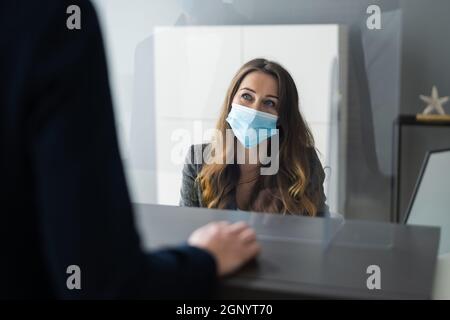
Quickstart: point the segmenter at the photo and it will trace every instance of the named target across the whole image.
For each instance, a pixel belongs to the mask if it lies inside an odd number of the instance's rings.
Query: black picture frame
[[[404,217],[403,224],[407,224],[410,214],[413,205],[421,183],[424,175],[427,168],[430,157],[434,154],[444,152],[450,152],[450,148],[445,148],[441,149],[437,149],[428,151],[426,154],[420,170],[419,175],[417,180],[411,197],[406,211]]]

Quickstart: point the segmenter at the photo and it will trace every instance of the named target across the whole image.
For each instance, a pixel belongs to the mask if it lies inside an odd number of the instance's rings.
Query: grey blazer
[[[200,186],[196,179],[203,166],[203,152],[210,147],[210,144],[199,144],[197,145],[192,145],[188,151],[182,173],[182,184],[180,193],[181,197],[179,203],[180,206],[200,207],[205,207],[202,201],[202,191]],[[323,201],[321,206],[319,208],[317,216],[322,217],[330,217],[328,207],[325,203],[326,199],[323,187],[324,178],[320,178],[325,176],[321,163],[314,148],[310,148],[310,157],[311,183],[309,187],[313,189],[318,189],[322,196]],[[234,202],[229,204],[228,209],[236,210],[238,205]]]

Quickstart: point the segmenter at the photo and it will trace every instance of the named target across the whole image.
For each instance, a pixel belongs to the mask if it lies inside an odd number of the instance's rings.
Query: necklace
[[[253,176],[250,180],[242,181],[244,182],[239,182],[238,185],[244,184],[254,181],[258,178],[259,178],[259,174],[257,175],[254,177]]]

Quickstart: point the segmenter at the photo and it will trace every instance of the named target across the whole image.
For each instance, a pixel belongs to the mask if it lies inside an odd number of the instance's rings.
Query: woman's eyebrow
[[[257,92],[252,89],[245,87],[240,89],[239,90],[239,91],[243,90],[247,90],[252,92],[255,93]],[[265,97],[270,97],[272,98],[279,99],[279,97],[274,95],[268,95]]]

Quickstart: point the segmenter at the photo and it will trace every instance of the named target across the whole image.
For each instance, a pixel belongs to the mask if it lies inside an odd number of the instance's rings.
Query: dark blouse
[[[179,203],[180,206],[198,207],[205,207],[202,200],[202,191],[200,186],[196,179],[202,168],[203,164],[203,151],[211,144],[202,144],[200,145],[192,145],[186,157],[182,175],[181,197]],[[314,192],[318,189],[321,195],[322,203],[318,208],[317,217],[330,217],[328,206],[325,204],[326,198],[324,194],[323,184],[325,175],[320,161],[314,148],[310,148],[310,160],[311,180],[308,187]],[[238,209],[235,198],[227,205],[227,209],[234,210]]]

